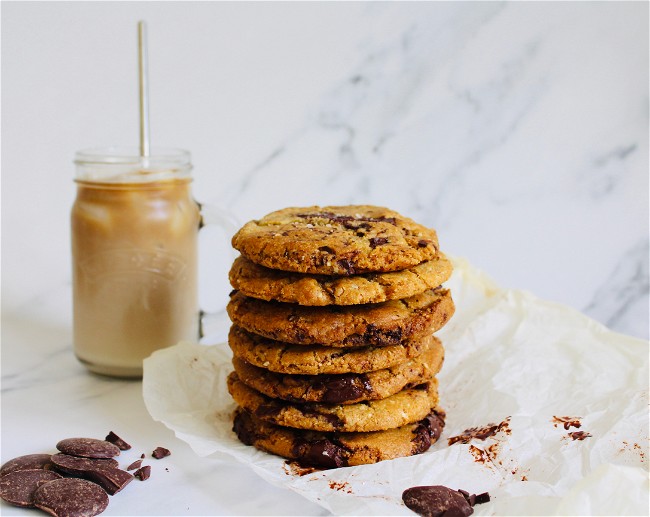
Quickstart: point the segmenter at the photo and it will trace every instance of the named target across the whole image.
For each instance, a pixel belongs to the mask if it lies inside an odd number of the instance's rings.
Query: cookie
[[[229,273],[229,279],[232,287],[247,296],[268,301],[272,300],[310,306],[345,305],[376,303],[409,297],[440,285],[448,279],[452,271],[452,265],[443,254],[439,253],[436,257],[405,270],[385,273],[369,273],[360,275],[338,276],[292,273],[271,269],[258,265],[242,256],[238,257],[234,262]]]
[[[231,372],[227,379],[228,389],[236,403],[258,418],[281,426],[320,431],[365,432],[396,428],[419,420],[425,417],[438,402],[437,383],[435,378],[413,388],[406,388],[391,396],[384,399],[354,404],[295,404],[270,398],[251,388],[239,380],[236,372]]]
[[[447,322],[454,312],[454,305],[449,290],[442,288],[435,288],[402,300],[393,300],[381,303],[341,307],[332,305],[321,307],[312,307],[280,302],[270,302],[248,297],[239,292],[234,292],[227,306],[227,311],[233,323],[253,333],[287,343],[302,344],[320,344],[332,347],[379,346],[394,345],[425,332],[435,332]]]
[[[396,345],[377,347],[372,346],[348,348],[339,348],[316,345],[294,345],[272,340],[246,331],[233,324],[229,333],[228,342],[233,354],[251,364],[277,373],[310,375],[356,373],[364,373],[389,368],[418,355],[433,344],[435,339],[431,334]]]
[[[346,275],[404,270],[435,257],[438,252],[437,234],[433,229],[427,228],[396,212],[382,207],[359,205],[360,206],[295,207],[279,210],[244,225],[232,238],[232,245],[244,256],[257,264],[273,269],[303,273],[334,275]]]
[[[242,443],[296,461],[305,466],[332,468],[374,463],[385,460],[420,454],[426,451],[440,437],[444,424],[444,411],[435,410],[418,422],[390,430],[361,433],[326,433],[287,428],[264,422],[238,407],[235,413],[233,430]]]
[[[295,375],[279,374],[266,369],[254,366],[234,356],[233,365],[240,380],[252,388],[271,398],[276,398],[292,402],[315,402],[333,404],[349,404],[364,401],[382,399],[394,394],[406,387],[416,385],[434,376],[442,366],[444,351],[441,343],[437,342],[416,357],[389,368],[361,374],[348,373],[333,375]]]

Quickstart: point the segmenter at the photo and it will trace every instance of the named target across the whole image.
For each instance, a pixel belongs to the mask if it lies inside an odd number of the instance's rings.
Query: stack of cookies
[[[233,236],[232,244],[240,253],[228,275],[234,289],[227,310],[233,324],[229,336],[234,368],[228,379],[228,389],[238,406],[234,416],[234,429],[241,442],[315,468],[365,464],[425,452],[440,435],[444,423],[444,412],[438,406],[437,373],[442,366],[444,351],[434,332],[441,328],[455,312],[450,292],[440,286],[451,275],[451,264],[439,250],[436,232],[386,208],[371,206],[337,206],[282,209],[245,225]]]

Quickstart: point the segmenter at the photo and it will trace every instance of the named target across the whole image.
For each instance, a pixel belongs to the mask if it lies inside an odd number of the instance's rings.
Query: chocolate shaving
[[[465,444],[469,443],[473,439],[485,440],[489,437],[493,436],[502,431],[510,435],[509,422],[510,417],[505,419],[505,420],[498,424],[489,423],[484,427],[474,427],[464,430],[460,435],[452,437],[448,439],[448,446],[458,442]]]
[[[143,461],[142,459],[138,459],[129,465],[126,470],[129,471],[133,470],[138,469],[141,467]]]

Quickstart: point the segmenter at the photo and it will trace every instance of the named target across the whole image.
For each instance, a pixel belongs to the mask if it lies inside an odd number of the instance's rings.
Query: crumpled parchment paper
[[[447,424],[440,440],[425,454],[368,465],[305,473],[280,458],[239,443],[232,430],[231,413],[235,406],[226,389],[226,376],[231,370],[231,352],[226,344],[206,345],[183,343],[154,353],[144,364],[143,396],[152,417],[168,426],[200,456],[225,456],[248,465],[251,470],[269,482],[290,489],[337,515],[413,515],[401,502],[402,491],[411,486],[438,484],[475,493],[490,492],[491,502],[474,507],[476,515],[648,515],[648,348],[647,341],[616,334],[571,308],[539,299],[527,292],[501,289],[466,261],[454,259],[455,272],[447,284],[458,308],[450,322],[437,333],[446,349],[445,365],[438,376],[441,405],[447,412]],[[470,428],[501,424],[500,431],[484,440],[476,438],[449,444],[447,440]],[[564,416],[581,425],[564,429]],[[575,439],[569,434],[580,430],[590,436]]]

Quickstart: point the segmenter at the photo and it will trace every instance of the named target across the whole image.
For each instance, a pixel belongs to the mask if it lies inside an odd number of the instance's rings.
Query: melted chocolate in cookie
[[[301,439],[294,444],[292,452],[298,459],[301,463],[312,466],[319,466],[327,468],[335,468],[347,466],[347,461],[345,458],[345,449],[341,446],[328,439],[323,439],[312,441]]]
[[[372,387],[366,374],[343,374],[339,375],[323,375],[314,385],[314,389],[323,390],[323,402],[328,403],[336,404],[358,399],[363,396],[366,396],[372,392]]]

